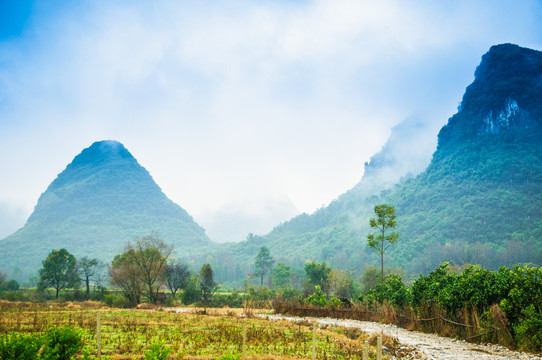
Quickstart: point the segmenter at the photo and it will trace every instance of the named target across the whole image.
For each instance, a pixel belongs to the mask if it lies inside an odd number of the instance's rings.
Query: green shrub
[[[15,302],[18,301],[22,302],[26,302],[35,301],[29,295],[24,292],[20,291],[16,290],[18,291],[5,291],[1,292],[0,297],[2,299]]]
[[[328,300],[326,294],[324,293],[319,285],[315,285],[315,292],[303,300],[304,303],[313,305],[322,306],[333,306],[337,307],[343,304],[337,297],[333,297]]]
[[[189,281],[186,288],[184,289],[181,297],[182,301],[183,304],[188,305],[200,300],[202,297],[202,293],[198,286],[197,287],[197,283],[193,281]]]
[[[516,341],[521,348],[526,350],[542,352],[542,314],[536,310],[535,306],[532,304],[521,312],[524,317],[515,328],[516,337]]]
[[[43,343],[43,338],[29,335],[13,333],[0,336],[0,359],[5,360],[19,360],[38,359],[38,353]]]
[[[76,352],[80,350],[83,346],[81,333],[80,331],[70,327],[53,327],[46,332],[45,337],[45,345],[41,358],[45,360],[67,360],[72,359]]]
[[[32,359],[49,360],[67,360],[72,359],[76,352],[82,348],[82,337],[80,331],[67,327],[60,328],[54,327],[46,331],[43,336],[36,336],[32,334],[21,334],[13,333],[0,336],[0,359],[5,360],[28,360]]]
[[[167,348],[161,343],[157,344],[152,344],[150,350],[149,350],[144,353],[145,355],[145,359],[148,360],[165,360],[168,356],[171,350]]]
[[[300,296],[300,292],[297,290],[291,287],[285,287],[278,289],[278,295],[284,300],[292,300],[296,299]]]
[[[403,283],[401,279],[398,275],[394,274],[390,274],[385,277],[384,282],[378,284],[374,290],[369,290],[368,295],[368,299],[375,300],[382,304],[385,301],[389,301],[391,304],[396,305],[401,307],[407,305],[411,302],[411,291]]]
[[[130,307],[130,303],[129,302],[124,296],[116,294],[112,293],[114,294],[108,294],[104,296],[104,301],[107,305],[111,307],[122,308],[126,308]]]

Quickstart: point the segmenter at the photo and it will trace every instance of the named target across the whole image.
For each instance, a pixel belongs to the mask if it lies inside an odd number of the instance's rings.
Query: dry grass
[[[404,307],[399,309],[387,303],[380,304],[371,309],[367,304],[356,304],[347,308],[343,308],[330,306],[322,307],[296,303],[276,302],[275,307],[275,313],[306,317],[327,317],[394,324],[407,329],[437,334],[444,336],[464,339],[475,342],[491,342],[511,347],[514,343],[506,317],[497,304],[481,314],[474,308],[465,308],[452,316],[442,309],[433,304],[423,305],[415,309],[409,306]]]
[[[102,353],[113,359],[139,359],[152,344],[162,343],[171,351],[169,359],[238,359],[242,351],[243,329],[246,325],[246,342],[248,359],[312,359],[312,323],[293,323],[285,321],[270,321],[257,317],[246,317],[247,309],[206,309],[192,308],[193,313],[177,313],[160,309],[138,309],[128,310],[101,308],[88,304],[59,306],[55,304],[32,306],[27,304],[1,302],[0,307],[0,334],[16,332],[39,334],[49,327],[55,325],[68,325],[81,330],[83,334],[84,349],[96,354],[97,350],[96,339],[97,313],[101,316]],[[356,334],[351,330],[329,328],[316,330],[317,359],[361,359],[364,342],[368,338],[366,334]],[[252,314],[266,312],[261,310],[251,309]]]

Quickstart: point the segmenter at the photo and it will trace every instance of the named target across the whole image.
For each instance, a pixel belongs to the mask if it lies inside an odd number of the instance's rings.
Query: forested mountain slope
[[[339,268],[360,269],[365,263],[376,263],[377,254],[366,246],[366,236],[370,230],[368,224],[375,204],[384,202],[396,207],[400,238],[398,244],[387,252],[386,264],[402,267],[412,274],[432,269],[444,259],[456,264],[480,263],[491,268],[504,264],[523,262],[542,263],[542,52],[504,43],[493,47],[484,56],[475,73],[475,80],[466,90],[458,111],[441,130],[438,136],[438,146],[427,168],[414,178],[407,179],[390,189],[390,183],[371,181],[375,173],[389,174],[385,167],[389,148],[385,147],[366,164],[365,174],[361,182],[329,205],[310,215],[304,214],[276,227],[271,233],[262,237],[250,237],[243,243],[235,244],[216,256],[222,264],[235,260],[249,266],[260,246],[267,246],[277,261],[286,261],[300,267],[306,259],[320,261],[324,260]],[[400,180],[396,175],[393,182]]]
[[[491,47],[475,73],[475,80],[466,90],[458,112],[439,133],[437,150],[427,170],[390,194],[385,200],[397,207],[402,240],[393,255],[402,266],[418,262],[412,269],[429,270],[441,261],[450,259],[457,263],[480,263],[490,267],[521,262],[542,263],[542,53],[510,44]]]
[[[173,243],[177,251],[181,253],[196,248],[204,248],[211,243],[204,231],[186,211],[166,197],[146,169],[142,167],[123,145],[115,141],[100,141],[83,150],[49,186],[45,192],[41,195],[35,208],[24,227],[13,234],[0,241],[0,271],[22,273],[21,277],[35,272],[52,249],[65,248],[77,257],[84,256],[95,257],[109,262],[128,242],[155,231],[169,243]]]

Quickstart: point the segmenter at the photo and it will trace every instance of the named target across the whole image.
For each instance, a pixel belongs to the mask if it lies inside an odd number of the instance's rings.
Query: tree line
[[[42,263],[42,267],[39,271],[38,290],[42,292],[49,288],[53,289],[57,300],[61,291],[68,289],[79,289],[82,283],[86,291],[79,299],[90,299],[92,282],[102,293],[105,288],[102,284],[107,281],[122,292],[126,305],[135,306],[144,301],[156,304],[165,300],[164,288],[168,289],[173,299],[181,289],[181,299],[184,304],[198,301],[209,302],[220,286],[215,280],[214,271],[210,264],[204,264],[196,275],[185,262],[172,260],[173,247],[167,244],[156,234],[150,234],[128,243],[121,254],[116,254],[110,264],[105,264],[94,258],[84,257],[77,259],[65,249],[53,250]],[[356,292],[354,281],[349,273],[333,269],[324,262],[306,261],[302,272],[284,263],[279,263],[274,267],[275,261],[267,247],[262,246],[254,260],[254,272],[247,274],[249,280],[258,281],[260,287],[264,287],[264,280],[269,288],[280,289],[282,293],[290,296],[299,295],[300,287],[304,295],[312,293],[317,286],[327,294],[333,287],[333,292],[345,298],[352,298]],[[395,211],[393,207],[383,204],[375,207],[376,219],[371,219],[371,226],[378,228],[378,234],[369,234],[368,244],[381,254],[381,277],[384,273],[383,256],[385,249],[399,238],[396,233],[389,234],[389,230],[395,226]],[[0,290],[17,290],[19,285],[13,280],[7,281],[5,276],[0,275]],[[245,291],[251,285],[246,282]]]

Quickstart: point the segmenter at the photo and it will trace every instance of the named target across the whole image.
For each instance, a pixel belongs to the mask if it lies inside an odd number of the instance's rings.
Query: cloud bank
[[[21,36],[0,41],[0,153],[0,166],[5,174],[0,185],[0,201],[24,207],[28,214],[42,191],[76,154],[96,140],[115,139],[123,142],[169,196],[195,216],[196,220],[245,198],[247,193],[261,194],[261,200],[279,206],[285,197],[300,211],[311,212],[353,186],[361,177],[364,163],[384,145],[392,127],[413,113],[438,128],[453,114],[482,54],[493,44],[507,42],[538,48],[542,47],[541,6],[538,1],[524,1],[518,4],[501,1],[418,2],[414,4],[393,0],[376,2],[347,0],[321,1],[212,1],[203,3],[184,1],[97,1],[65,2],[53,9],[38,1]],[[425,141],[435,143],[436,133]],[[232,212],[243,210],[240,204]]]

